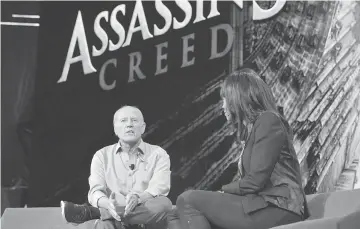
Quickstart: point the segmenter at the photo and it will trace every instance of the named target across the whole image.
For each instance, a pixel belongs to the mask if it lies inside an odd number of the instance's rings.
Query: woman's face
[[[222,108],[225,116],[228,121],[232,120],[231,119],[231,117],[229,109],[226,102],[225,98],[223,98],[223,103]]]

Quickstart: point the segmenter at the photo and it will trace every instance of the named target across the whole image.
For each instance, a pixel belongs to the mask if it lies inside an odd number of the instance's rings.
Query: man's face
[[[119,139],[126,143],[134,143],[138,141],[141,137],[145,130],[145,125],[142,113],[139,109],[132,107],[125,107],[116,112],[114,116],[114,130],[115,134],[119,137]]]

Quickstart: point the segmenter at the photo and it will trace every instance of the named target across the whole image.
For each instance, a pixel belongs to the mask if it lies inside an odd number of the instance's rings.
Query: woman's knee
[[[192,205],[195,200],[196,200],[197,190],[188,190],[182,193],[182,194],[178,196],[176,203],[177,207],[180,207],[184,205]]]

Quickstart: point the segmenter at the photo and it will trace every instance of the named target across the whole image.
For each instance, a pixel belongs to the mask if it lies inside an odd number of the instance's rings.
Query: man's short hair
[[[117,112],[126,107],[129,107],[134,108],[139,110],[142,116],[143,121],[145,121],[144,116],[141,110],[141,109],[134,105],[122,105],[120,108],[115,111],[113,118],[115,121],[115,116]]]

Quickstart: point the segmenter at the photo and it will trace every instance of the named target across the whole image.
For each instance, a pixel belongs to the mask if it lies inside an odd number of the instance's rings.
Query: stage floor
[[[71,224],[66,223],[61,214],[61,207],[48,207],[46,208],[7,208],[1,218],[1,229],[93,229],[94,221],[90,221],[86,223],[75,226]]]
[[[331,192],[327,193],[317,194],[307,196],[311,217],[304,222],[280,227],[286,229],[294,228],[323,229],[337,228],[336,225],[342,221],[343,225],[348,224],[350,225],[342,227],[348,229],[358,229],[360,224],[360,189],[355,189],[355,190]],[[1,218],[1,229],[94,229],[94,220],[76,226],[66,223],[61,214],[61,207],[47,207],[45,208],[7,208]]]

